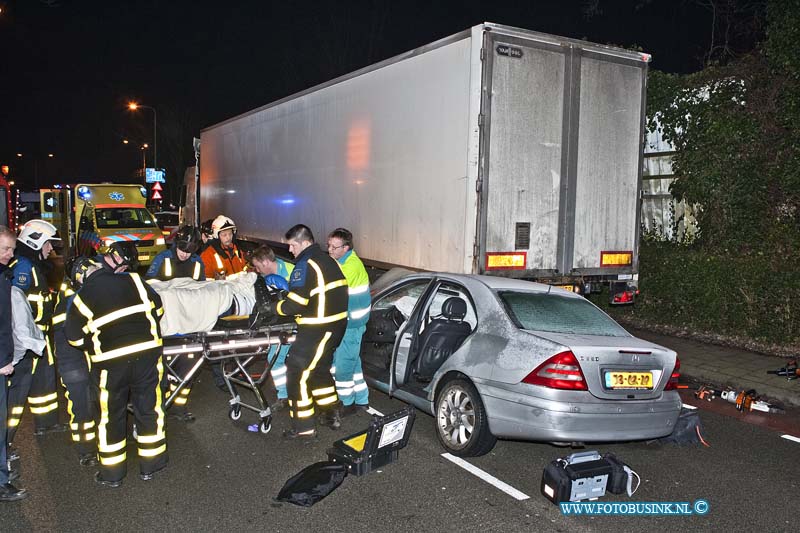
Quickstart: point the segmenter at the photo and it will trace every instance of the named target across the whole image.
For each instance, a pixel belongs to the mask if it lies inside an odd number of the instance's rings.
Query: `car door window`
[[[427,279],[412,281],[387,295],[380,298],[373,302],[372,308],[372,312],[386,310],[394,306],[403,314],[406,319],[410,316],[419,299],[431,281]]]
[[[427,325],[431,320],[441,317],[442,313],[442,307],[445,301],[452,297],[457,297],[465,301],[467,311],[463,321],[469,324],[473,332],[477,324],[477,319],[475,310],[468,292],[464,287],[448,282],[443,282],[437,287],[425,316],[426,320],[424,321]]]

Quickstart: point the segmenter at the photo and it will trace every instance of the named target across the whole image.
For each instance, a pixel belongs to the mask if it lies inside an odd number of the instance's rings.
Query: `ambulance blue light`
[[[78,197],[82,200],[87,200],[91,197],[91,193],[88,187],[84,186],[82,186],[77,189]]]
[[[144,186],[140,187],[140,192],[143,198],[147,198],[147,190]]]

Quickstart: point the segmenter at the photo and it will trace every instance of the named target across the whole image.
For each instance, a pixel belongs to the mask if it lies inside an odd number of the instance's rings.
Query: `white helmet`
[[[211,226],[212,232],[212,237],[218,240],[220,231],[229,229],[235,232],[236,230],[236,226],[233,220],[228,217],[224,215],[220,215],[214,219]]]
[[[62,241],[56,235],[57,231],[55,227],[50,223],[40,219],[33,219],[23,225],[18,236],[18,240],[29,247],[34,250],[41,250],[46,242],[51,241]]]

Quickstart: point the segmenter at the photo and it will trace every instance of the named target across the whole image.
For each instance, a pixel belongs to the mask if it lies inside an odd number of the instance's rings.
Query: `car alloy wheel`
[[[484,407],[475,387],[468,381],[461,379],[456,379],[447,382],[437,396],[436,403],[436,412],[437,436],[444,447],[453,454],[459,456],[476,456],[486,454],[494,445],[497,439],[490,433]]]

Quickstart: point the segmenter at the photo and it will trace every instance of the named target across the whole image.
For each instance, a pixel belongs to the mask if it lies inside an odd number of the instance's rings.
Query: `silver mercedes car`
[[[491,450],[499,438],[531,440],[563,444],[651,439],[671,434],[682,404],[676,390],[680,364],[674,351],[632,336],[606,314],[580,295],[547,285],[499,277],[390,271],[373,286],[373,308],[362,343],[362,362],[367,383],[434,416],[440,443],[454,456],[479,456]]]

